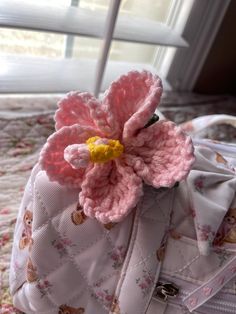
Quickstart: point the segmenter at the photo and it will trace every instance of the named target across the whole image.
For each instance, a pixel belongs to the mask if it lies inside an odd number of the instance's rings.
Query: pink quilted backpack
[[[15,230],[10,273],[10,285],[14,303],[17,308],[27,314],[109,314],[159,314],[202,313],[207,314],[236,313],[235,281],[236,271],[236,192],[235,159],[230,157],[235,154],[235,148],[229,145],[207,141],[195,140],[195,150],[190,136],[186,132],[193,133],[203,126],[220,121],[217,115],[194,121],[179,127],[170,121],[159,120],[155,112],[162,93],[161,79],[147,71],[139,72],[130,72],[112,83],[101,102],[88,93],[71,92],[59,102],[55,116],[56,130],[48,139],[41,152],[38,164],[34,168],[27,184],[19,212]],[[228,123],[236,125],[234,118],[224,116]]]

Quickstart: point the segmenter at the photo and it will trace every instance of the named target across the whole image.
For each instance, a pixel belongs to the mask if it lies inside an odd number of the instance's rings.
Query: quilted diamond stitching
[[[77,264],[74,260],[74,256],[71,256],[69,253],[67,248],[66,247],[67,254],[69,258],[73,263],[75,266],[80,275],[84,278],[85,282],[86,285],[88,289],[91,293],[95,293],[95,292],[91,286],[89,285],[86,277],[80,270]],[[38,194],[37,195],[42,206],[46,209],[46,207],[42,200],[40,195],[38,191]],[[56,230],[54,226],[53,225],[54,229],[55,230],[59,237],[61,237],[60,233]],[[100,306],[104,307],[103,304],[102,304],[97,300],[98,302],[96,303],[100,304]],[[51,273],[51,272],[47,275],[49,276]],[[50,298],[49,300],[51,301]],[[46,212],[47,214],[47,211]]]
[[[178,258],[181,260],[181,267],[178,269],[172,270],[165,267],[164,269],[163,270],[164,273],[171,275],[178,274],[178,273],[182,276],[182,274],[181,274],[184,270],[188,269],[189,273],[189,275],[188,276],[192,275],[192,277],[187,277],[185,276],[187,275],[183,275],[186,278],[192,279],[193,275],[190,268],[192,264],[198,260],[201,256],[199,253],[192,257],[190,261],[186,261],[184,257],[184,255],[178,245],[177,241],[175,241],[175,247],[179,248],[178,249],[179,254],[180,254]],[[165,266],[165,264],[163,265]],[[187,243],[186,244],[187,246]]]
[[[139,251],[141,258],[140,262],[142,262],[144,271],[147,273],[145,274],[149,276],[149,280],[150,279],[152,280],[151,276],[149,274],[147,263],[147,262],[153,255],[152,253],[147,260],[146,256],[145,258],[145,253],[144,255],[141,247],[138,241],[135,242],[137,242],[136,245],[137,243],[136,249],[139,250]],[[140,223],[141,223],[139,220],[139,225],[138,227],[140,231]],[[153,219],[154,221],[156,220],[154,219]],[[168,211],[170,210],[169,208]],[[146,219],[146,216],[145,217]]]
[[[88,245],[84,247],[80,250],[73,254],[69,254],[75,258],[83,252],[84,252],[102,239],[105,238],[109,239],[111,244],[112,244],[112,248],[116,248],[114,244],[111,240],[109,236],[109,232],[104,229],[103,233],[93,241],[88,244]],[[54,231],[55,229],[58,235],[59,233],[60,237],[62,237],[60,233],[51,222],[52,222],[52,219],[48,219],[48,223],[44,224],[45,225],[41,227],[40,230],[47,225],[49,225],[50,222],[52,226],[53,228],[54,226]],[[40,202],[41,206],[44,206],[42,200],[41,200],[39,192],[37,190],[37,196]],[[54,268],[49,272],[46,275],[45,273],[45,277],[49,275],[57,269],[60,265],[60,263],[54,270]],[[35,231],[34,230],[34,234],[39,231],[39,230]],[[61,213],[57,214],[60,215],[61,215]],[[45,211],[47,214],[46,210]],[[36,188],[35,189],[36,191]],[[45,207],[44,208],[45,210]],[[55,216],[54,217],[55,219]],[[105,255],[105,252],[104,253]],[[112,274],[113,276],[113,273]]]
[[[91,296],[94,296],[92,295],[97,293],[96,292],[92,286],[88,283],[88,278],[83,273],[78,266],[78,265],[75,260],[74,258],[75,257],[69,256],[73,259],[71,260],[77,269],[80,274],[84,279],[88,289],[91,293]],[[94,298],[97,302],[101,306],[106,310],[107,310],[106,306],[98,299]]]
[[[181,259],[183,263],[184,266],[185,264],[186,268],[184,269],[188,269],[189,274],[191,277],[191,275],[193,276],[192,272],[190,268],[189,262],[185,260],[185,259],[184,255],[179,247],[178,243],[176,243],[176,245],[178,249],[178,251],[180,255]]]
[[[147,210],[142,214],[143,215],[141,216],[154,221],[160,221],[158,222],[164,223],[169,226],[169,221],[167,221],[168,216],[169,218],[169,213],[170,207],[173,207],[173,197],[168,197],[168,209],[163,210],[161,205],[160,203],[162,199],[166,196],[166,191],[165,191],[159,195],[155,196],[155,200],[154,203],[149,206]],[[154,215],[157,213],[159,214],[155,217],[149,215],[153,213],[149,213],[152,212],[154,207],[155,207],[154,212]],[[162,219],[160,219],[161,217],[162,215]]]
[[[85,251],[102,239],[106,238],[106,235],[98,222],[97,224],[96,221],[91,219],[88,219],[80,226],[72,224],[71,215],[75,207],[73,203],[73,206],[68,207],[65,211],[56,217],[52,221],[52,225],[53,223],[55,229],[66,238],[68,238],[74,243],[70,247],[71,254],[76,255],[83,253]],[[95,231],[91,235],[91,230]]]
[[[202,266],[202,262],[206,265],[204,261],[205,259],[203,256],[198,253],[197,252],[190,260],[189,258],[187,262],[184,263],[182,259],[181,262],[182,264],[180,268],[175,270],[171,270],[165,267],[164,272],[165,273],[171,276],[175,275],[187,281],[192,282],[199,284],[201,284],[205,279],[209,277],[210,274],[214,274],[219,268],[219,266],[217,261],[216,259],[216,263],[212,259],[212,263],[208,273],[208,269]],[[193,248],[193,244],[187,242],[183,240],[178,244],[185,243],[182,247],[182,253],[184,248],[186,250],[187,246],[190,246],[190,248]],[[199,268],[202,269],[201,274],[197,273]],[[186,269],[191,272],[189,273],[186,272]],[[196,249],[197,251],[197,244],[195,244]],[[211,260],[208,261],[211,263]],[[176,248],[176,244],[174,244],[175,246]]]
[[[46,295],[45,296],[47,300],[51,305],[53,309],[55,308],[59,308],[57,306],[53,301],[53,299],[52,301],[50,297],[48,294]],[[26,282],[25,281],[24,286],[28,285],[29,286],[35,286],[36,288],[36,284],[39,282],[35,283],[32,283]],[[47,310],[46,314],[48,312]],[[34,313],[33,311],[32,313]]]
[[[35,229],[34,228],[34,232],[36,232],[41,229],[49,223],[47,222],[52,220],[59,215],[66,209],[64,208],[60,209],[56,215],[49,217],[46,210],[45,206],[43,204],[42,208],[47,215],[48,216],[47,220],[48,221],[39,226]],[[35,190],[38,198],[39,197],[40,197],[39,193],[36,189],[35,187]]]
[[[95,273],[93,277],[92,282],[91,279],[87,278],[88,284],[93,284],[103,280],[104,282],[104,277],[110,278],[111,277],[118,274],[119,272],[113,269],[109,269],[109,272],[105,274],[107,275],[101,277],[101,273]],[[75,261],[77,265],[82,262],[84,258],[84,254],[83,254],[79,253],[81,254],[73,255]],[[107,265],[106,263],[106,268],[110,267],[108,266],[112,267],[112,261],[110,261],[109,260]],[[86,268],[89,266],[82,264],[84,265],[80,267],[81,272],[83,273],[82,269]],[[106,240],[103,243],[104,246],[108,245],[107,244],[107,238],[103,238],[102,240]],[[105,256],[109,253],[103,250],[102,252],[101,252],[103,256]],[[93,246],[90,247],[90,250],[94,251],[96,249],[93,244]],[[109,249],[109,251],[114,249],[115,248],[111,246]],[[86,250],[87,251],[83,251],[87,256],[87,253],[89,251]],[[92,269],[90,270],[90,274],[91,276]],[[108,271],[105,268],[104,272]],[[101,267],[102,269],[104,265],[101,265]],[[109,261],[110,262],[110,266],[109,263]],[[91,263],[93,262],[92,260]],[[99,247],[100,249],[100,246]],[[85,258],[86,260],[86,257]]]
[[[135,239],[135,243],[134,245],[139,252],[141,257],[141,259],[135,264],[128,268],[127,272],[125,273],[128,273],[139,266],[139,265],[143,264],[144,267],[145,265],[145,269],[147,272],[146,263],[156,252],[154,251],[149,255],[144,257],[144,255],[140,246],[137,240],[138,239]],[[155,200],[155,205],[157,208],[157,213],[160,209],[160,211],[165,218],[166,214],[164,214],[160,205],[160,199],[162,199],[165,195],[167,193],[162,193],[156,197]],[[159,221],[159,217],[156,218],[148,216],[148,210],[144,213],[139,216],[142,218],[149,219],[156,222],[157,221]],[[170,199],[168,211],[167,209],[166,212],[169,212],[170,210],[170,206],[171,206],[173,201],[171,197]],[[169,226],[169,222],[166,222],[166,219],[165,222],[165,223],[167,227]],[[140,229],[140,222],[139,220],[138,229]],[[153,203],[152,208],[154,205]],[[138,230],[137,233],[138,235]]]
[[[67,304],[68,300],[73,292],[78,291],[78,293],[82,293],[82,291],[85,291],[85,282],[84,284],[85,279],[80,272],[76,264],[73,259],[69,259],[68,262],[61,266],[59,269],[59,266],[55,272],[50,274],[47,278],[48,281],[54,286],[57,285],[56,287],[56,291],[55,293],[53,287],[52,287],[51,291],[48,292],[50,296],[50,297],[54,302],[54,304]],[[65,284],[66,280],[67,280],[68,285]]]
[[[135,211],[134,217],[133,220],[133,224],[130,238],[128,246],[128,250],[126,256],[121,272],[120,279],[117,286],[115,293],[116,296],[118,300],[119,300],[124,283],[125,279],[125,274],[126,276],[127,271],[134,248],[134,244],[137,236],[139,220],[140,218],[141,206],[137,206],[137,208]]]
[[[153,252],[147,256],[133,265],[129,267],[129,268],[126,273],[128,274],[130,272],[137,268],[141,265],[145,263],[151,258],[152,258],[153,255],[156,255],[156,252]]]
[[[129,271],[131,257],[134,252],[135,248],[135,243],[137,245],[139,232],[140,218],[142,218],[142,215],[141,215],[137,213],[137,214],[133,228],[131,239],[129,246],[130,251],[129,249],[127,256],[128,261],[125,264],[122,272],[123,272],[120,282],[118,284],[118,288],[116,292],[117,298],[120,299],[121,293],[122,292],[124,288],[124,284],[126,283],[125,279]],[[170,201],[168,205],[168,214],[169,212],[168,218],[168,222],[166,223],[169,227],[169,225],[171,218],[171,211],[173,207],[174,198],[175,194],[175,192],[173,189],[173,196]],[[147,270],[147,266],[146,264],[148,260],[144,262],[145,267]],[[141,252],[141,257],[143,260],[143,254],[141,250]],[[146,306],[150,300],[146,300]],[[144,304],[142,308],[146,308]],[[158,198],[157,197],[156,202],[158,202]],[[142,250],[141,249],[140,247],[137,249]]]
[[[36,231],[41,228],[45,225],[46,225],[48,221],[52,220],[53,219],[62,213],[63,213],[63,212],[66,208],[64,207],[60,208],[56,214],[51,216],[48,215],[46,207],[43,203],[42,201],[41,204],[41,205],[44,210],[44,211],[48,217],[47,222],[45,223],[40,226],[39,226],[33,231]],[[36,182],[34,185],[34,190],[36,193],[36,194],[41,201],[42,199],[39,192],[36,187]],[[43,171],[41,171],[37,174],[36,178],[39,178],[45,175]]]
[[[101,235],[96,240],[92,241],[89,245],[85,247],[81,250],[77,251],[78,254],[82,253],[82,252],[96,243],[101,239],[104,237],[106,237],[106,231],[103,231]],[[45,226],[48,225],[48,222],[50,222],[54,219],[62,214],[65,209],[64,207],[62,211],[61,209],[60,212],[58,214],[48,218],[47,223],[44,224],[38,228],[33,231],[36,232],[41,229]],[[35,186],[35,190],[37,194],[38,200],[40,201],[41,205],[41,207],[45,210],[43,211],[47,214],[46,206],[44,204],[41,198],[39,191],[38,192]],[[54,224],[52,222],[52,225],[57,233],[60,235],[60,239],[63,235],[61,235],[59,231],[55,228]]]
[[[46,277],[51,274],[55,272],[57,268],[64,264],[66,261],[67,263],[68,256],[63,256],[63,258],[59,258],[59,254],[55,247],[50,243],[51,241],[55,239],[58,235],[50,222],[49,223],[49,224],[39,231],[37,233],[33,232],[33,237],[34,245],[33,245],[30,253],[33,265],[34,264],[36,263],[39,269],[38,272],[38,276],[41,277]],[[38,260],[38,256],[44,253],[46,251],[47,253],[47,258],[43,259],[41,258],[39,262]],[[50,234],[51,239],[48,239],[48,234]],[[50,263],[48,263],[48,260],[50,260]]]
[[[74,259],[76,255],[74,255],[68,254],[69,257],[74,264],[76,265],[77,269],[82,277],[85,279],[88,290],[94,293],[93,287],[92,289],[90,285],[88,285],[86,276],[81,271],[78,267]],[[109,232],[101,226],[102,230],[103,228],[103,233],[101,237],[99,237],[97,241],[102,238],[105,237],[106,237],[112,245],[113,248],[115,248],[115,246],[113,242],[112,241],[109,236]],[[43,202],[38,191],[38,196],[40,199],[42,205],[45,209],[46,213],[47,213],[45,204]],[[55,216],[51,217],[51,220],[57,216],[58,215],[53,215]],[[57,229],[56,231],[60,236],[60,234]],[[113,273],[112,272],[109,276],[109,277],[113,275]],[[104,306],[104,305],[99,303],[103,308]],[[58,214],[60,215],[63,210]],[[78,254],[82,252],[81,250]],[[97,300],[98,302],[100,301],[98,300]],[[92,244],[94,244],[93,242]],[[67,252],[68,253],[68,249]]]

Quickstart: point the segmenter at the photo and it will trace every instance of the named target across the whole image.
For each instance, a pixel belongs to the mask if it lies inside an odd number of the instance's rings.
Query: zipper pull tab
[[[171,297],[172,298],[177,296],[179,292],[179,288],[175,285],[172,283],[167,283],[157,282],[153,295],[153,298],[156,299],[166,302],[169,297]]]

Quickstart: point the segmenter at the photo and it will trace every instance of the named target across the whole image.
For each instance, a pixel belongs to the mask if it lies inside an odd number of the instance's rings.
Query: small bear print
[[[225,217],[224,221],[228,228],[227,232],[224,238],[224,242],[232,243],[236,243],[236,208],[230,208],[228,211],[227,215]]]
[[[84,314],[85,312],[84,308],[80,307],[81,308],[74,308],[66,305],[62,305],[59,307],[59,311],[58,314]]]
[[[84,222],[87,218],[87,216],[85,215],[83,210],[79,203],[78,202],[76,210],[72,212],[71,217],[72,221],[75,225],[79,225],[83,223],[84,223]]]
[[[109,222],[111,223],[104,224],[104,226],[107,230],[111,230],[116,224],[117,223]]]
[[[221,245],[225,242],[230,243],[236,243],[236,208],[230,208],[224,218],[223,222],[220,227],[218,231],[215,239],[214,242],[215,245]]]
[[[36,270],[37,272],[37,269],[33,264],[31,259],[29,257],[27,264],[27,281],[29,282],[33,282],[37,281],[38,278],[37,274]]]
[[[23,219],[24,227],[21,238],[19,243],[19,247],[20,249],[24,249],[25,247],[29,246],[30,249],[33,243],[33,241],[31,237],[32,233],[32,227],[33,215],[31,211],[27,210],[26,209]]]
[[[117,299],[118,298],[114,298],[114,299],[112,303],[111,309],[111,313],[116,314],[120,314],[120,310],[119,303]]]
[[[221,163],[225,165],[227,164],[227,162],[224,158],[223,156],[218,153],[216,153],[216,161],[219,163]]]
[[[161,262],[164,260],[165,256],[165,247],[162,245],[156,252],[156,256],[158,261]]]
[[[176,240],[182,239],[181,238],[181,234],[177,231],[175,229],[171,229],[169,232],[171,238],[175,239]]]

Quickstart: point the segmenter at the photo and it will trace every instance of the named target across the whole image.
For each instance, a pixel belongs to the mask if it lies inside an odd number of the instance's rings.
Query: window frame
[[[182,30],[181,34],[183,37],[189,44],[188,49],[184,49],[178,48],[171,52],[169,48],[165,48],[167,52],[163,54],[159,61],[162,64],[159,67],[160,74],[167,80],[171,89],[175,91],[185,91],[189,92],[193,91],[194,86],[203,67],[205,61],[219,29],[229,5],[232,0],[209,0],[205,1],[201,0],[195,0],[185,25]],[[178,18],[176,22],[178,23]]]
[[[98,90],[104,91],[111,81],[124,72],[134,69],[140,70],[144,68],[158,74],[163,80],[165,89],[169,90],[192,91],[192,90],[216,35],[231,0],[177,0],[173,2],[167,22],[167,26],[174,31],[189,44],[188,48],[177,47],[171,48],[163,46],[157,49],[156,53],[152,61],[147,64],[110,61],[107,57],[109,49],[104,53],[105,61],[103,59],[103,70],[99,69],[99,61],[101,67],[102,50],[99,60],[92,60],[88,67],[91,71],[93,65],[99,70],[86,76],[86,73],[76,76],[76,73],[70,76],[69,75],[72,65],[67,55],[61,62],[61,67],[65,66],[63,71],[67,74],[67,78],[71,83],[71,87],[75,87],[74,81],[82,80],[82,89],[90,91],[96,85],[95,92],[98,95]],[[39,72],[40,78],[37,86],[35,81],[30,82],[28,92],[39,93],[50,92],[50,88],[43,90],[43,86],[45,87],[45,79],[48,73],[42,74],[41,67],[37,69],[31,58],[28,58],[29,66],[28,68],[27,59],[22,65],[12,64],[9,65],[16,68],[16,79],[13,72],[7,78],[5,83],[6,93],[10,93],[15,88],[11,87],[19,85],[18,91],[27,92],[27,85],[23,83],[24,78],[29,80],[30,74],[30,66],[31,64],[34,76]],[[58,75],[61,71],[59,61],[49,60],[44,69],[51,64],[52,73],[49,72],[50,79],[58,80],[58,87],[54,81],[52,84],[51,93],[65,92],[59,88],[69,88],[68,81],[64,84]],[[82,60],[75,60],[75,67],[77,70],[84,71],[85,67]],[[19,81],[20,73],[26,68],[26,75]],[[68,40],[73,39],[73,30],[72,33],[68,33]],[[79,0],[72,0],[71,5],[76,5]],[[111,0],[111,8],[113,3],[120,2],[120,0]],[[109,36],[109,47],[113,37]],[[107,38],[103,38],[104,44]],[[3,92],[0,86],[0,92]],[[40,91],[40,83],[42,87]]]

